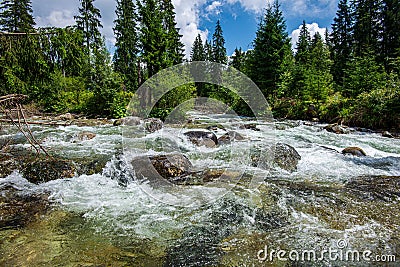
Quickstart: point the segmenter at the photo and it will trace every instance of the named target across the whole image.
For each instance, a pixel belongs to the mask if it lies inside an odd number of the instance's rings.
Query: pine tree
[[[206,40],[204,47],[206,61],[213,61],[213,50],[212,46],[211,41]]]
[[[117,18],[114,22],[115,23],[114,32],[116,39],[114,58],[113,57],[114,65],[114,70],[124,75],[125,79],[125,85],[129,91],[133,91],[137,89],[138,83],[138,55],[139,51],[138,42],[137,19],[135,6],[132,0],[118,0],[116,12]]]
[[[258,86],[266,96],[276,95],[281,76],[285,71],[282,65],[283,61],[287,54],[291,52],[290,40],[289,40],[285,22],[278,1],[275,1],[273,5],[268,5],[263,18],[260,23],[257,31],[255,40],[253,42],[254,48],[248,61],[249,67],[249,76]]]
[[[354,8],[354,40],[355,56],[361,56],[365,53],[372,53],[376,55],[381,55],[381,49],[379,41],[381,37],[382,31],[382,12],[383,8],[381,0],[353,0]]]
[[[177,28],[177,24],[175,19],[175,15],[174,7],[171,0],[163,0],[162,5],[163,18],[163,22],[164,28],[166,32],[166,41],[167,47],[166,45],[167,54],[168,60],[169,58],[168,66],[179,64],[183,62],[184,54],[184,45],[181,41],[182,35],[179,34],[179,28]]]
[[[11,32],[29,32],[33,31],[35,23],[32,13],[31,0],[3,0],[0,5],[0,11],[1,9],[0,18],[0,29],[4,31]]]
[[[100,20],[101,18],[100,10],[94,6],[94,0],[80,0],[81,6],[79,9],[79,15],[74,17],[76,21],[77,28],[83,32],[84,36],[84,46],[86,47],[88,55],[90,55],[90,52],[94,49],[100,49],[102,41],[102,37],[99,28],[103,27]]]
[[[212,39],[212,47],[213,61],[218,63],[225,64],[227,63],[227,58],[225,44],[225,40],[223,36],[223,33],[221,25],[219,19],[216,24],[215,30]]]
[[[244,66],[246,57],[246,53],[242,51],[242,48],[236,48],[232,57],[232,61],[230,62],[230,66],[234,67],[235,68],[240,71],[243,71]]]
[[[385,65],[386,70],[388,73],[396,69],[399,71],[400,69],[397,65],[398,61],[397,58],[400,57],[400,1],[396,0],[383,0],[384,4],[383,18],[382,20],[383,30],[382,43],[383,57]]]
[[[311,37],[307,27],[305,21],[303,21],[300,31],[299,37],[298,41],[296,45],[296,53],[295,55],[296,63],[304,65],[306,65],[309,63],[310,55],[309,56],[311,41]]]
[[[338,10],[334,19],[334,23],[332,25],[332,32],[329,39],[330,43],[331,52],[331,56],[333,61],[332,72],[334,80],[340,87],[345,80],[345,69],[352,57],[353,43],[353,22],[352,13],[348,4],[348,0],[340,0],[338,6]]]
[[[191,53],[191,61],[204,61],[206,60],[206,56],[205,47],[203,46],[203,42],[199,33],[192,46]]]
[[[145,0],[141,2],[138,2],[140,27],[141,58],[146,65],[147,77],[150,77],[154,75],[164,68],[168,66],[167,46],[166,39],[166,32],[163,26],[163,15],[158,1],[154,0]]]

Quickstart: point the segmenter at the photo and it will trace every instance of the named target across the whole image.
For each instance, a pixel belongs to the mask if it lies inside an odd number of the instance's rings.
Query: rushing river
[[[6,266],[380,266],[384,263],[362,260],[361,253],[370,251],[372,256],[397,257],[397,266],[400,261],[400,179],[390,176],[400,176],[400,140],[385,138],[376,133],[353,131],[349,134],[339,135],[323,130],[324,125],[306,125],[300,121],[287,121],[271,123],[257,123],[258,130],[240,128],[235,118],[194,114],[193,118],[198,122],[197,128],[219,125],[214,129],[218,137],[226,132],[221,128],[234,130],[244,136],[244,140],[213,148],[199,147],[191,143],[182,133],[191,130],[191,126],[166,125],[163,129],[154,133],[147,133],[139,126],[126,129],[108,126],[86,127],[55,127],[33,126],[32,131],[50,153],[71,159],[103,157],[108,160],[101,173],[56,180],[36,185],[28,182],[18,170],[0,180],[1,189],[10,184],[23,191],[48,193],[52,204],[52,210],[22,228],[0,230],[0,265]],[[203,185],[188,185],[169,188],[156,188],[144,181],[138,182],[126,163],[137,156],[163,154],[176,151],[187,156],[195,169],[218,168],[241,174],[239,178],[217,180]],[[296,149],[301,157],[295,172],[289,172],[279,168],[267,169],[248,164],[252,148],[257,147],[262,151],[273,142],[288,144]],[[347,156],[337,152],[352,146],[360,147],[367,153],[366,157]],[[15,147],[26,148],[21,136],[12,129],[3,129],[2,138],[13,137],[18,141]],[[83,131],[95,133],[94,139],[75,142],[72,137]],[[349,251],[360,251],[360,261],[353,261],[343,256]],[[300,259],[304,251],[316,251],[316,260]],[[276,258],[277,250],[286,251],[286,260]],[[339,252],[330,257],[328,252],[323,258],[322,253],[329,248]],[[396,263],[385,263],[395,267]]]

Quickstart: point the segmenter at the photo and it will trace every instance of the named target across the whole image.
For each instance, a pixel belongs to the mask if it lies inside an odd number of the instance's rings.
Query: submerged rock
[[[218,140],[215,134],[211,132],[203,131],[191,131],[184,133],[185,137],[186,135],[192,143],[198,146],[205,146],[210,148],[214,147],[218,145]]]
[[[75,176],[77,170],[75,165],[72,161],[63,159],[51,158],[46,158],[44,159],[37,159],[31,162],[25,163],[21,171],[23,175],[29,182],[37,184],[54,180],[66,178],[71,178]]]
[[[349,147],[342,150],[342,154],[346,155],[347,154],[353,155],[354,156],[358,156],[360,157],[368,155],[360,148],[356,147]]]
[[[39,193],[30,193],[22,191],[18,189],[11,185],[6,185],[1,187],[0,188],[0,229],[4,228],[8,228],[23,227],[29,222],[35,219],[39,216],[46,213],[50,205],[47,194]]]
[[[260,130],[255,123],[250,123],[252,124],[246,124],[240,125],[240,127],[238,128],[243,129],[247,129],[255,131],[260,131]]]
[[[362,199],[375,200],[375,199],[388,202],[400,199],[400,176],[361,176],[350,181],[346,183],[345,187],[350,190],[353,194],[358,196],[362,198]]]
[[[153,133],[162,129],[163,125],[163,123],[160,119],[154,118],[144,119],[144,124],[145,128],[148,132]]]
[[[172,154],[170,155],[142,156],[136,158],[131,161],[132,168],[135,173],[137,178],[140,179],[145,178],[151,181],[157,181],[160,176],[170,182],[175,184],[179,184],[185,181],[185,177],[187,177],[190,173],[190,169],[192,168],[192,164],[186,156],[179,154]]]
[[[324,127],[324,129],[330,132],[338,134],[348,134],[350,131],[346,128],[348,128],[347,126],[339,125],[336,122],[335,124],[331,124]]]

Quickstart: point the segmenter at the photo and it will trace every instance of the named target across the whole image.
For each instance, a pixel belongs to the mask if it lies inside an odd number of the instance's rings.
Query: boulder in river
[[[74,116],[70,113],[67,113],[60,115],[55,118],[57,120],[69,121],[74,119]]]
[[[63,159],[51,158],[46,158],[44,159],[37,159],[33,161],[25,163],[21,171],[23,175],[29,182],[37,184],[54,180],[66,178],[73,178],[75,175],[77,170],[75,164],[71,161]]]
[[[78,142],[90,140],[96,137],[96,134],[91,132],[85,131],[83,132],[81,132],[77,134],[74,141],[77,141]]]
[[[336,122],[335,124],[331,124],[324,127],[324,129],[330,132],[338,134],[348,134],[349,132],[348,128],[347,126],[339,125]]]
[[[205,146],[210,148],[214,147],[218,145],[218,140],[215,134],[211,132],[203,131],[191,131],[184,133],[185,137],[186,135],[192,143],[198,146]]]
[[[386,131],[385,130],[382,134],[383,137],[391,138],[395,138],[394,137],[390,132]]]
[[[218,143],[221,144],[229,144],[233,141],[241,141],[245,139],[243,136],[238,133],[234,131],[230,131],[218,138]]]
[[[289,145],[281,143],[274,144],[275,145],[261,149],[262,148],[254,148],[251,152],[251,160],[253,166],[265,169],[270,169],[276,166],[287,171],[292,172],[296,171],[298,163],[301,159],[301,157],[294,147]]]
[[[11,185],[2,185],[0,188],[1,193],[0,196],[0,229],[18,227],[22,227],[39,216],[46,213],[49,207],[50,207],[47,194],[39,193],[30,193],[17,189]]]
[[[127,117],[115,120],[113,124],[115,126],[122,126],[120,125],[129,126],[136,126],[140,124],[141,120],[139,117],[132,116],[128,116],[130,117]]]
[[[168,155],[142,156],[132,159],[131,164],[137,178],[140,179],[145,178],[151,181],[156,181],[160,176],[165,179],[174,184],[178,184],[185,180],[185,177],[190,174],[190,169],[192,168],[192,164],[186,156],[179,154],[172,154]]]
[[[296,149],[289,145],[281,143],[277,143],[274,147],[274,162],[281,168],[290,172],[296,171],[298,162],[301,160],[301,156],[299,154],[296,150]]]
[[[355,156],[360,156],[360,157],[368,155],[360,148],[358,147],[348,147],[342,150],[342,154],[347,155],[345,154],[349,154]]]
[[[153,133],[157,131],[162,129],[163,125],[163,122],[159,119],[155,118],[147,118],[149,119],[145,119],[144,122],[145,127],[148,132]]]
[[[240,125],[240,127],[238,128],[243,129],[247,129],[255,131],[260,131],[260,130],[255,123],[249,123],[251,124],[246,124]]]

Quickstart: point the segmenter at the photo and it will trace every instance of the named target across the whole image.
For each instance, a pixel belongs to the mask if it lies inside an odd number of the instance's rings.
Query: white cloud
[[[36,23],[41,26],[45,26],[64,27],[70,25],[74,25],[75,21],[71,10],[62,10],[64,11],[57,10],[53,10],[49,15],[45,17],[36,17]]]
[[[226,0],[227,3],[230,4],[240,3],[243,8],[247,11],[255,12],[256,13],[260,13],[266,8],[268,3],[272,1],[271,0],[265,1],[267,0]]]
[[[323,40],[325,38],[325,34],[326,28],[320,28],[318,24],[318,23],[313,22],[315,23],[310,24],[306,24],[308,31],[310,32],[311,38],[318,32],[322,36]],[[302,25],[300,25],[298,29],[294,30],[291,34],[291,36],[292,48],[295,49],[299,38],[300,32]]]
[[[208,37],[208,31],[206,30],[203,31],[199,29],[200,20],[199,13],[200,8],[206,3],[206,0],[195,0],[191,1],[183,0],[172,0],[175,7],[177,25],[180,29],[180,32],[183,36],[182,41],[185,45],[185,53],[187,58],[191,57],[190,56],[191,47],[197,35],[200,34],[202,38],[202,40],[206,40]]]
[[[217,14],[217,15],[221,13],[221,10],[218,8],[222,6],[222,3],[219,1],[214,1],[214,2],[206,7],[206,11],[210,13]]]

